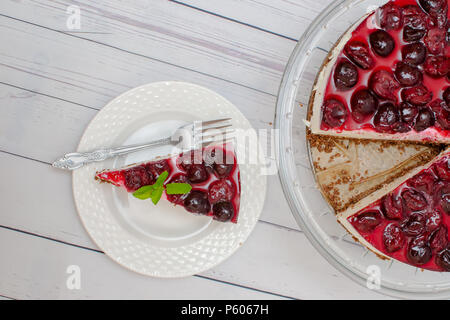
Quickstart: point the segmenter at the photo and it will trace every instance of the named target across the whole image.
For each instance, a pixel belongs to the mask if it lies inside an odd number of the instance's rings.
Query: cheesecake
[[[310,130],[316,134],[350,138],[401,141],[413,141],[421,143],[442,143],[446,144],[450,142],[450,92],[449,85],[450,49],[447,30],[448,7],[447,0],[393,0],[367,15],[346,31],[331,51],[319,73],[311,95],[310,108]]]
[[[450,271],[450,250],[448,232],[450,225],[450,148],[444,151],[428,163],[412,170],[407,174],[384,186],[337,215],[338,222],[359,242],[382,258],[391,258],[418,267],[434,271]]]
[[[344,33],[330,51],[317,75],[310,98],[307,120],[307,136],[314,175],[324,197],[334,210],[338,222],[359,242],[382,259],[393,259],[412,266],[439,272],[450,272],[450,242],[448,231],[450,224],[450,115],[450,57],[448,11],[448,0],[392,0],[362,17]]]
[[[232,143],[208,146],[200,150],[195,150],[155,160],[133,164],[119,169],[103,170],[96,173],[95,179],[100,182],[105,182],[120,188],[129,193],[134,193],[146,186],[151,186],[155,184],[160,176],[165,172],[166,178],[162,185],[175,184],[187,184],[191,187],[189,192],[180,194],[169,194],[165,188],[162,196],[167,200],[175,205],[184,207],[186,211],[194,214],[212,217],[215,221],[237,223],[239,213],[241,192],[239,167]]]

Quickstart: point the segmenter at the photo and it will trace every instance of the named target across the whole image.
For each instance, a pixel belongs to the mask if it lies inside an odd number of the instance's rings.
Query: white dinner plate
[[[100,184],[94,178],[96,172],[105,169],[116,168],[141,161],[147,161],[170,152],[169,147],[161,147],[154,150],[141,152],[103,162],[90,164],[73,172],[73,190],[76,206],[84,227],[97,245],[112,259],[126,268],[145,275],[160,277],[182,277],[199,273],[215,266],[226,259],[242,245],[253,229],[262,211],[266,190],[266,177],[261,174],[263,165],[240,163],[241,199],[238,224],[215,222],[211,218],[190,214],[181,207],[175,207],[166,200],[161,200],[156,207],[149,201],[143,201],[136,199],[121,188],[116,188],[109,184]],[[208,89],[192,84],[181,82],[158,82],[132,89],[111,101],[93,119],[82,136],[78,151],[87,151],[103,147],[140,143],[168,136],[179,126],[194,120],[206,120],[230,117],[234,128],[253,130],[249,122],[236,107],[224,98]],[[238,146],[236,150],[238,160],[242,149]]]

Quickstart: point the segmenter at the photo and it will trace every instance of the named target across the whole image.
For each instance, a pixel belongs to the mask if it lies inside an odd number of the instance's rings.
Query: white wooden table
[[[73,201],[70,174],[52,168],[49,164],[60,155],[75,149],[87,124],[108,101],[128,89],[150,82],[165,80],[183,80],[203,85],[221,94],[238,106],[256,128],[271,128],[274,116],[276,95],[285,65],[296,42],[309,24],[331,0],[76,0],[1,0],[0,7],[0,178],[0,295],[6,299],[55,298],[218,299],[342,298],[381,299],[386,297],[357,285],[338,272],[317,253],[296,224],[286,203],[277,175],[269,178],[267,200],[260,220],[250,238],[238,252],[221,265],[207,272],[186,279],[168,280],[149,278],[131,272],[114,263],[95,246],[80,223]],[[69,265],[78,265],[81,269],[81,290],[69,290],[66,285]],[[81,29],[69,29],[67,7],[77,5],[81,11]]]

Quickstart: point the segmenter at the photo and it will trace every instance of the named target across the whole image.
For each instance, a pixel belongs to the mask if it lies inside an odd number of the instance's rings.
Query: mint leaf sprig
[[[161,173],[155,183],[151,185],[144,186],[133,192],[133,196],[137,198],[142,200],[151,199],[155,206],[160,200],[165,189],[167,194],[185,194],[189,193],[192,189],[192,185],[185,183],[171,183],[164,186],[164,182],[165,182],[169,175],[168,171],[163,171],[165,172]]]

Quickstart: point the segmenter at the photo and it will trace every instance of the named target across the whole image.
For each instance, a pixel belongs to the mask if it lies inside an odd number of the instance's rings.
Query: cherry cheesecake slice
[[[107,182],[122,188],[131,193],[145,186],[154,184],[161,173],[165,171],[169,174],[164,184],[175,183],[186,183],[192,185],[192,190],[187,194],[168,194],[164,192],[164,197],[173,204],[183,206],[187,211],[195,214],[211,216],[215,220],[222,222],[229,222],[237,223],[240,204],[240,174],[237,159],[232,144],[228,144],[210,146],[197,150],[158,160],[131,165],[124,168],[97,172],[95,179],[101,182]]]
[[[450,143],[450,92],[449,81],[450,57],[448,11],[448,0],[393,0],[364,17],[343,35],[328,56],[316,80],[310,103],[310,126],[312,133],[343,137],[365,139],[402,140],[432,143]]]
[[[448,231],[450,227],[450,147],[428,164],[417,168],[404,176],[378,190],[338,215],[338,220],[355,239],[383,258],[391,258],[418,267],[434,271],[450,271],[450,245]]]

